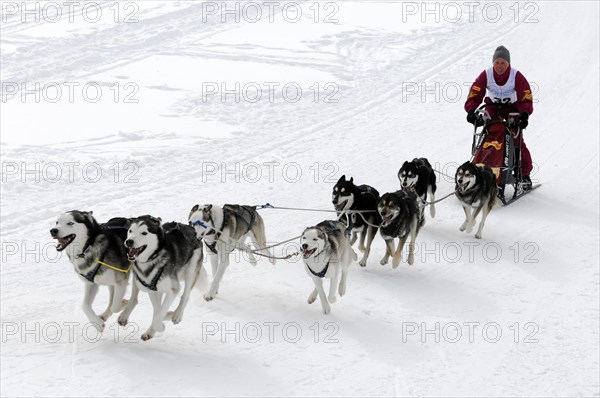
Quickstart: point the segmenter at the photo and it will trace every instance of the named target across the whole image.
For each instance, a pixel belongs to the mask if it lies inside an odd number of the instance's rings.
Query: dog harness
[[[130,270],[130,266],[126,269],[122,269],[104,262],[101,260],[94,260],[93,262],[99,264],[92,270],[85,274],[81,273],[78,274],[85,278],[89,281],[93,283],[96,276],[98,272],[102,265],[119,272],[126,273]]]
[[[317,277],[322,278],[326,275],[330,262],[329,260],[321,272],[318,273],[314,272],[307,264],[307,267],[311,273]]]
[[[223,205],[223,220],[221,226],[217,232],[213,229],[204,235],[210,235],[215,234],[214,242],[211,244],[205,243],[209,250],[215,254],[219,254],[216,248],[216,244],[220,237],[223,231],[226,226],[226,213],[233,213],[243,220],[247,223],[247,229],[244,234],[248,233],[252,228],[254,224],[256,219],[256,215],[255,211],[256,207],[252,206],[230,205]],[[212,218],[212,214],[209,214],[209,220],[212,225],[214,225],[214,222]],[[243,217],[244,213],[249,213],[249,220],[247,220]]]
[[[89,282],[94,283],[94,280],[101,266],[101,263],[97,263],[99,264],[92,270],[85,274],[81,273],[78,273],[89,281]]]
[[[129,268],[125,269],[121,269],[103,262],[103,258],[92,261],[98,264],[95,268],[86,273],[79,273],[82,277],[86,278],[89,282],[94,283],[94,280],[100,269],[102,265],[117,271],[125,273],[129,271]],[[101,233],[109,232],[114,230],[123,229],[129,229],[130,224],[128,219],[113,218],[106,223],[100,225],[103,232]],[[77,258],[85,258],[85,254],[93,245],[98,235],[89,238],[81,254],[77,255]],[[111,225],[111,220],[112,222],[125,220],[124,225]]]
[[[148,284],[143,280],[140,278],[137,272],[133,272],[138,280],[143,286],[152,291],[156,291],[157,289],[157,284],[163,272],[165,267],[162,267],[156,274],[152,280],[150,284]],[[141,270],[136,264],[136,268],[140,271],[141,274]]]

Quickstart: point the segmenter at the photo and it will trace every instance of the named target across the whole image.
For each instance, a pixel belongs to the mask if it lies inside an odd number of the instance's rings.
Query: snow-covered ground
[[[0,2],[1,154],[1,396],[599,396],[599,47],[599,4],[591,1],[465,2],[290,2],[106,1],[73,3],[47,2]],[[351,266],[346,294],[325,316],[318,305],[305,303],[313,285],[298,259],[270,264],[263,259],[253,268],[240,253],[229,267],[215,301],[204,302],[201,291],[193,292],[184,320],[147,342],[138,340],[151,318],[151,304],[144,294],[125,329],[111,317],[101,337],[90,328],[81,309],[83,289],[66,257],[56,253],[49,232],[59,214],[71,209],[92,210],[98,219],[149,214],[183,222],[194,203],[234,203],[329,209],[333,185],[342,174],[386,192],[398,189],[396,173],[404,160],[423,156],[446,175],[469,158],[472,134],[462,108],[471,81],[491,63],[492,52],[501,43],[511,51],[512,64],[532,82],[536,104],[525,136],[535,164],[533,179],[544,186],[512,206],[492,211],[481,241],[457,230],[465,216],[454,197],[441,202],[418,237],[415,265],[401,264],[398,269],[379,265],[385,243],[377,236],[367,267]],[[316,212],[262,210],[269,242],[280,242],[332,215]],[[440,175],[438,197],[453,190],[452,178]],[[95,303],[98,311],[107,303],[104,289]]]

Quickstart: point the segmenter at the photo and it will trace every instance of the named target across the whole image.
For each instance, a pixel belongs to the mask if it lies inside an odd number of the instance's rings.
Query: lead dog
[[[100,331],[104,330],[105,322],[112,314],[122,310],[125,302],[124,297],[129,277],[130,266],[125,248],[123,244],[128,227],[126,218],[114,218],[105,224],[99,224],[93,216],[92,212],[73,210],[62,214],[58,219],[54,227],[50,231],[52,238],[58,241],[56,250],[60,252],[64,250],[80,279],[84,282],[85,290],[82,308],[89,321]],[[99,315],[95,313],[92,307],[93,302],[99,290],[99,286],[108,286],[109,292],[109,303],[104,312]],[[119,319],[119,324],[126,325],[131,312],[122,313]],[[137,301],[138,289],[133,287],[130,301]]]
[[[198,205],[193,206],[188,217],[189,222],[194,228],[198,237],[203,239],[208,249],[208,254],[212,270],[213,280],[209,289],[204,296],[206,301],[212,301],[218,292],[219,285],[229,263],[229,254],[236,248],[245,250],[244,243],[247,237],[259,248],[263,249],[266,245],[264,222],[254,206],[226,205],[222,207],[215,205],[209,204],[202,207]],[[259,253],[269,257],[270,263],[275,264],[275,260],[266,248]],[[256,266],[257,260],[251,251],[247,251],[250,263]]]
[[[407,191],[414,191],[421,199],[421,226],[425,224],[424,213],[424,207],[427,201],[428,194],[431,198],[430,211],[430,217],[435,218],[435,206],[436,178],[435,173],[429,162],[426,158],[414,158],[411,162],[405,161],[398,173],[398,177],[400,181],[402,190]]]
[[[476,239],[481,239],[484,225],[488,215],[496,203],[498,189],[496,181],[496,177],[490,167],[480,165],[476,165],[470,162],[466,162],[457,169],[455,176],[455,194],[462,203],[466,218],[463,224],[461,225],[460,230],[470,233],[476,222],[476,218],[481,211],[482,217],[477,231],[475,235]],[[471,209],[475,210],[471,214]]]
[[[174,324],[181,322],[192,288],[200,277],[205,275],[202,271],[203,250],[201,241],[197,239],[194,230],[188,225],[172,222],[161,225],[161,219],[146,215],[130,220],[130,224],[125,245],[128,249],[128,259],[133,262],[134,281],[140,290],[148,292],[153,308],[153,317],[151,325],[145,333],[141,336],[142,340],[149,340],[158,332],[162,332],[165,328],[162,320],[171,319]],[[178,305],[174,312],[169,312],[170,307],[180,290],[181,281],[184,281],[184,290]]]
[[[336,288],[341,296],[345,295],[348,269],[352,261],[356,261],[357,257],[345,235],[345,224],[338,221],[323,221],[315,226],[307,228],[302,233],[300,242],[306,271],[313,281],[315,288],[308,297],[308,303],[312,304],[319,295],[323,311],[327,315],[331,310],[330,303],[336,303]],[[325,295],[323,284],[323,278],[330,278],[329,295]]]
[[[333,187],[332,198],[332,202],[338,215],[347,226],[347,231],[352,233],[350,244],[353,245],[357,239],[357,236],[360,232],[360,237],[358,249],[364,253],[362,258],[359,263],[360,267],[365,267],[369,256],[372,242],[377,232],[381,221],[378,216],[377,211],[377,203],[379,199],[379,194],[377,190],[368,185],[355,185],[352,178],[347,181],[344,174]],[[359,211],[352,213],[347,213],[347,211]]]
[[[389,257],[393,257],[392,268],[397,268],[400,262],[403,247],[410,234],[409,253],[407,260],[408,264],[412,265],[414,261],[414,243],[420,229],[421,223],[420,224],[421,217],[419,203],[420,200],[415,192],[399,191],[384,194],[378,202],[378,211],[382,219],[382,223],[380,229],[380,233],[386,244],[386,253],[380,262],[383,265],[387,264]],[[395,237],[399,239],[398,245],[394,249],[394,241]]]

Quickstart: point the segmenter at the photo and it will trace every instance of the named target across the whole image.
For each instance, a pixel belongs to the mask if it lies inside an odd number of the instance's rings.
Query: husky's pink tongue
[[[133,258],[139,255],[145,248],[145,246],[141,246],[143,247],[135,248],[130,248],[128,252],[128,256],[131,258]]]
[[[303,256],[304,260],[305,259],[309,258],[315,251],[317,249],[315,248],[310,250],[304,251]]]
[[[58,243],[56,247],[57,250],[62,250],[71,243],[72,239],[73,241],[75,237],[75,235],[69,235],[63,238],[56,238],[58,242]]]

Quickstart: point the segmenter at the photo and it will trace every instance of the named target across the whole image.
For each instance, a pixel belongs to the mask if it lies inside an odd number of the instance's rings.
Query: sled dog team
[[[203,264],[204,254],[208,255],[212,270],[212,282],[204,295],[205,301],[211,301],[218,293],[219,285],[229,264],[229,254],[235,249],[246,249],[245,242],[248,237],[259,250],[247,251],[250,263],[256,266],[257,260],[254,254],[266,256],[273,265],[275,261],[268,250],[263,219],[253,206],[207,204],[193,206],[188,216],[188,225],[176,222],[162,223],[161,219],[146,215],[131,219],[114,218],[103,224],[98,223],[91,212],[73,210],[60,215],[50,233],[58,242],[56,251],[65,251],[76,272],[85,285],[83,310],[89,321],[102,331],[106,320],[114,313],[120,312],[118,323],[124,326],[137,303],[140,290],[148,293],[153,309],[152,323],[140,338],[147,340],[165,329],[164,320],[180,323],[192,289],[198,281],[207,279]],[[316,286],[307,298],[310,305],[318,298],[326,315],[331,311],[330,303],[336,303],[336,292],[341,296],[345,295],[348,267],[358,258],[352,247],[359,238],[358,248],[363,254],[358,265],[366,267],[372,242],[378,230],[386,243],[386,251],[379,264],[386,265],[391,257],[393,269],[399,266],[404,246],[410,236],[407,264],[414,263],[414,244],[420,229],[425,223],[424,212],[426,204],[430,204],[430,216],[435,218],[436,175],[426,158],[416,158],[404,163],[398,173],[401,189],[380,196],[377,190],[367,185],[355,185],[352,178],[341,177],[333,188],[332,201],[339,220],[327,220],[304,230],[300,238],[300,249],[305,269]],[[496,179],[491,169],[466,162],[457,169],[455,177],[455,194],[462,203],[466,218],[459,230],[471,233],[480,212],[482,216],[475,238],[480,238],[486,217],[494,205],[497,191]],[[98,316],[91,307],[101,284],[109,288],[109,303],[105,311]],[[130,273],[133,280],[130,300],[123,300]],[[171,306],[183,288],[177,307],[171,312]],[[325,294],[324,278],[330,279],[329,292]]]

